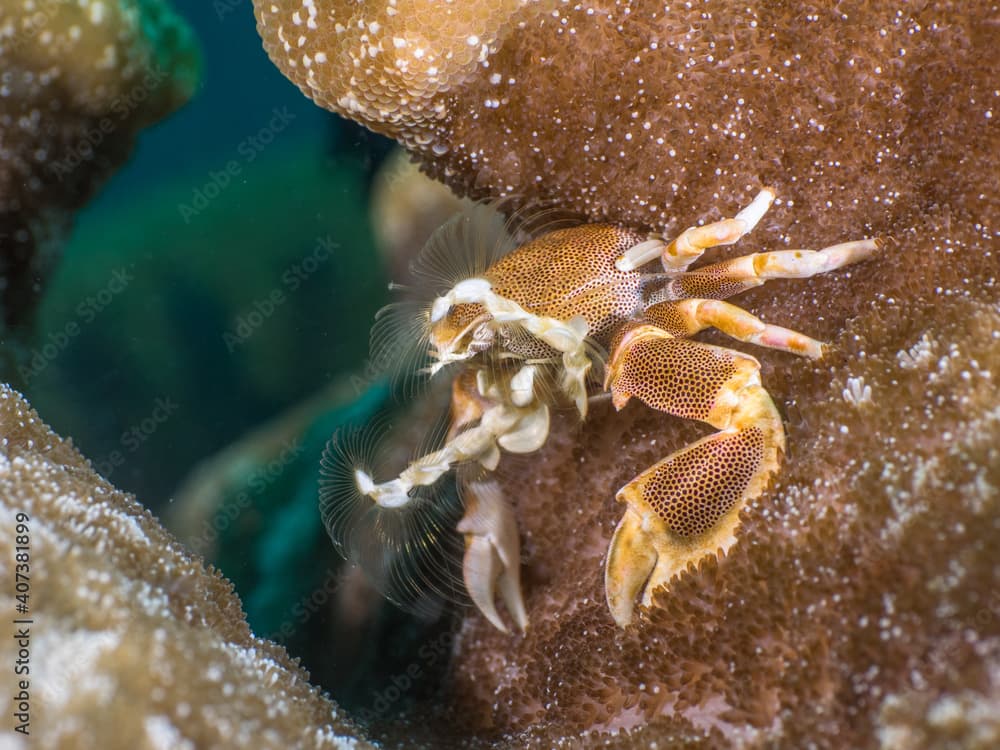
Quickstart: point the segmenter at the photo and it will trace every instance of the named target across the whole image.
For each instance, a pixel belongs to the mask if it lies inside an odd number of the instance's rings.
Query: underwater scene
[[[2,748],[200,750],[210,748],[765,748],[1000,748],[1000,8],[993,2],[628,0],[0,0],[0,569]]]

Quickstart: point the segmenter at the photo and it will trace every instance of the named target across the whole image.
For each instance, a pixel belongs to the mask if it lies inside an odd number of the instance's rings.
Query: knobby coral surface
[[[697,429],[632,406],[619,415],[604,407],[579,431],[564,423],[529,469],[521,463],[504,484],[517,503],[523,535],[529,630],[524,637],[502,636],[477,617],[465,622],[453,687],[457,711],[481,730],[524,731],[515,744],[534,740],[540,748],[558,737],[627,729],[638,747],[653,739],[701,738],[706,746],[747,746],[905,747],[990,747],[1000,740],[1000,634],[1000,558],[994,545],[1000,520],[1000,413],[995,380],[1000,369],[1000,309],[996,302],[997,257],[981,257],[965,246],[964,272],[988,262],[992,272],[971,291],[940,261],[911,303],[876,292],[876,278],[839,286],[845,294],[872,295],[827,360],[813,365],[782,356],[766,356],[765,383],[785,412],[790,450],[775,486],[746,511],[738,542],[726,557],[708,561],[661,594],[636,628],[620,632],[607,614],[602,587],[602,556],[622,508],[611,502],[616,490],[640,470],[699,435]],[[794,294],[783,317],[805,321],[818,298]],[[892,262],[856,271],[877,274]]]
[[[28,649],[30,738],[14,731],[13,711],[5,710],[0,743],[9,748],[174,748],[368,748],[355,727],[339,715],[339,710],[308,683],[308,676],[276,644],[253,637],[230,583],[180,546],[140,504],[99,477],[69,443],[53,434],[17,392],[0,386],[0,521],[8,531],[0,536],[0,572],[12,583],[17,514],[25,514],[30,551],[29,633],[25,644],[6,636],[0,646],[3,662],[13,665],[22,645]],[[19,688],[12,678],[0,683],[0,697],[9,709]],[[15,613],[14,586],[6,586],[0,596],[0,608]]]
[[[254,5],[265,46],[278,66],[317,102],[397,137],[424,158],[426,168],[462,193],[478,197],[509,193],[554,199],[568,209],[637,226],[676,229],[746,198],[761,181],[798,206],[795,217],[818,236],[884,223],[955,185],[992,184],[996,173],[980,166],[995,161],[998,63],[993,54],[1000,14],[995,2],[904,2],[897,0],[798,3],[786,0],[748,5],[712,0],[680,4],[617,0],[518,5],[488,0],[463,4],[390,1],[357,5],[321,0],[257,0]],[[431,29],[440,42],[425,49],[445,58],[468,35],[493,42],[480,61],[462,76],[403,66],[418,82],[394,86],[401,62],[421,48],[410,45],[410,29]],[[427,98],[413,93],[435,87],[442,112],[432,125],[406,126],[422,114]],[[964,203],[975,210],[981,191],[970,189]],[[345,99],[369,103],[359,110],[338,103]],[[502,18],[506,34],[493,32]]]
[[[192,33],[163,0],[0,0],[0,280],[0,330],[27,325],[74,211],[84,204],[96,189],[129,155],[137,131],[171,113],[191,95],[197,74],[197,56]]]
[[[433,142],[437,123],[448,115],[448,92],[465,82],[523,21],[552,6],[554,0],[488,0],[471,3],[460,0],[390,0],[386,3],[360,3],[338,0],[315,2],[275,2],[256,0],[255,5],[260,30],[270,56],[293,82],[321,105],[413,145],[429,147]]]
[[[1000,557],[994,548],[1000,508],[1000,420],[996,395],[999,376],[1000,98],[1000,6],[986,0],[967,2],[655,3],[622,1],[556,3],[520,21],[470,73],[439,93],[441,117],[397,135],[423,160],[424,168],[465,195],[547,199],[589,216],[667,232],[736,212],[761,184],[774,185],[780,200],[751,237],[717,255],[826,244],[876,233],[894,240],[868,264],[804,281],[774,282],[737,299],[764,319],[833,343],[832,353],[815,365],[781,354],[746,348],[763,362],[763,379],[787,421],[789,452],[775,485],[746,512],[739,542],[726,558],[707,562],[678,581],[633,630],[616,630],[607,612],[601,584],[602,558],[621,509],[612,502],[616,490],[641,470],[704,432],[631,403],[621,415],[598,405],[582,428],[567,414],[538,456],[504,460],[505,486],[518,508],[530,629],[524,637],[504,636],[475,615],[466,621],[455,655],[452,725],[512,744],[646,746],[649,742],[794,747],[991,747],[997,743],[1000,699]],[[260,0],[256,10],[266,46],[286,73],[295,49],[276,51],[276,25],[299,8],[295,0]],[[303,32],[299,55],[343,54],[328,4],[316,1],[313,34]],[[403,119],[340,109],[376,129],[396,134]],[[305,89],[321,103],[338,100],[347,82]],[[377,78],[381,52],[355,67]]]

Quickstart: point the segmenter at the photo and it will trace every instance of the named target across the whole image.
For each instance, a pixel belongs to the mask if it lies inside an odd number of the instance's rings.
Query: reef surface
[[[14,731],[13,713],[5,710],[0,742],[11,748],[152,748],[369,748],[357,728],[308,682],[308,675],[276,644],[253,636],[231,584],[174,540],[142,505],[101,478],[70,444],[54,434],[16,391],[0,385],[0,520],[11,533],[0,535],[0,571],[12,580],[16,522],[25,524],[30,541],[28,625],[30,737]],[[7,636],[0,647],[5,664],[14,664],[21,643]],[[11,679],[0,684],[0,698],[10,708],[18,688]],[[6,613],[16,611],[13,587],[5,587],[0,603]]]
[[[965,208],[975,212],[987,199],[979,188],[994,183],[996,174],[976,166],[995,161],[998,64],[991,53],[1000,19],[994,2],[773,2],[746,7],[713,0],[681,4],[618,0],[582,2],[365,3],[324,2],[304,6],[296,0],[256,0],[257,25],[271,58],[305,93],[320,104],[403,141],[430,172],[464,195],[541,197],[594,218],[673,231],[746,200],[760,183],[775,185],[781,198],[797,206],[794,215],[773,217],[781,227],[797,220],[810,237],[829,237],[832,230],[879,228],[938,195],[963,193]],[[418,60],[455,57],[452,67],[412,64]],[[428,98],[417,93],[433,89],[433,118],[427,120]]]
[[[456,715],[472,719],[482,729],[525,732],[518,739],[544,748],[552,738],[628,729],[639,746],[652,739],[701,740],[704,746],[863,747],[990,747],[1000,740],[1000,681],[1000,561],[994,543],[1000,521],[1000,412],[995,379],[1000,368],[1000,306],[974,299],[958,282],[907,303],[875,293],[863,312],[848,324],[828,359],[815,364],[767,355],[765,383],[786,415],[790,451],[775,485],[745,512],[738,542],[724,558],[708,560],[659,595],[636,627],[621,632],[609,618],[603,596],[602,557],[622,509],[611,502],[617,489],[639,471],[703,432],[641,408],[600,409],[577,431],[567,418],[532,463],[508,461],[504,486],[517,503],[524,545],[526,602],[532,626],[522,637],[503,636],[477,617],[467,619],[459,642],[454,688]],[[995,295],[997,262],[990,256],[994,276],[982,282]]]

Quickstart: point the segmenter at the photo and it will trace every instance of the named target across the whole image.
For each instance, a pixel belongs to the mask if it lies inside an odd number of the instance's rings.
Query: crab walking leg
[[[659,258],[666,271],[682,271],[701,256],[705,250],[714,247],[733,244],[754,229],[774,201],[775,193],[771,188],[763,188],[750,204],[733,217],[701,226],[688,228],[669,244],[657,238],[652,238],[629,249],[615,264],[619,271],[633,271],[643,265]]]
[[[494,405],[478,390],[476,382],[476,372],[471,369],[466,369],[459,374],[452,383],[450,422],[447,437],[449,442],[458,436],[461,432],[481,419],[484,413]]]
[[[490,622],[504,633],[508,631],[496,609],[495,600],[497,588],[508,611],[519,629],[526,630],[527,618],[520,587],[520,550],[517,526],[512,510],[506,502],[496,481],[480,481],[467,483],[464,488],[466,511],[456,529],[465,535],[466,551],[463,563],[463,578],[472,601]]]
[[[750,254],[706,266],[676,276],[668,281],[664,288],[653,295],[653,302],[658,298],[672,300],[691,298],[706,298],[723,299],[761,285],[771,279],[794,278],[806,278],[831,271],[866,260],[885,245],[885,239],[874,238],[837,244],[818,251],[799,249]]]
[[[765,323],[755,316],[739,307],[723,301],[710,299],[688,299],[677,302],[661,302],[648,308],[644,314],[645,319],[670,333],[680,336],[689,336],[707,328],[713,327],[736,339],[766,347],[785,351],[814,359],[820,358],[823,354],[823,343],[793,330]]]
[[[614,619],[622,628],[631,622],[637,597],[648,607],[655,590],[704,557],[726,550],[734,542],[741,509],[762,492],[771,474],[776,471],[784,446],[784,428],[771,398],[760,384],[758,361],[732,350],[677,338],[651,324],[636,324],[623,334],[610,360],[606,385],[617,408],[622,408],[633,395],[652,407],[675,415],[704,421],[720,430],[666,457],[637,476],[617,493],[617,500],[626,504],[626,511],[613,536],[604,569],[607,603]]]

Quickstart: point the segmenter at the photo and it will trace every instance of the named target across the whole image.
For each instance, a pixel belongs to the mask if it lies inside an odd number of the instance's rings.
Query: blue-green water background
[[[204,60],[201,84],[189,105],[141,135],[132,159],[80,214],[44,298],[31,351],[37,357],[25,392],[45,420],[60,434],[69,436],[103,476],[131,493],[169,524],[178,517],[178,490],[199,464],[268,425],[364,366],[372,317],[386,299],[386,278],[375,248],[368,210],[371,179],[391,144],[315,106],[281,75],[262,50],[249,0],[174,0],[198,36]],[[428,637],[426,630],[392,608],[367,603],[348,625],[338,613],[343,565],[327,539],[316,508],[319,459],[325,441],[339,425],[364,422],[384,405],[384,388],[371,379],[356,381],[347,398],[309,413],[299,429],[259,463],[244,460],[210,498],[214,506],[194,547],[234,582],[256,633],[277,638],[312,671],[314,678],[350,708],[371,713],[384,687]],[[191,545],[191,529],[176,531]]]
[[[174,4],[197,32],[204,59],[202,82],[190,104],[141,135],[133,157],[80,215],[41,309],[38,349],[74,321],[81,331],[44,365],[28,385],[28,394],[57,431],[72,436],[85,455],[104,468],[116,485],[137,493],[153,509],[159,509],[191,466],[258,424],[327,384],[339,372],[363,362],[370,317],[383,300],[384,278],[373,247],[367,212],[367,189],[370,176],[386,146],[383,141],[315,106],[281,75],[263,52],[255,27],[250,0],[177,0]],[[276,290],[285,297],[276,310],[243,341],[233,342],[241,320],[252,322]],[[335,257],[318,259],[320,268],[308,274],[299,267],[324,240],[338,245]],[[177,408],[148,436],[141,424],[162,415],[163,400]],[[236,163],[239,174],[226,177],[227,166]]]

